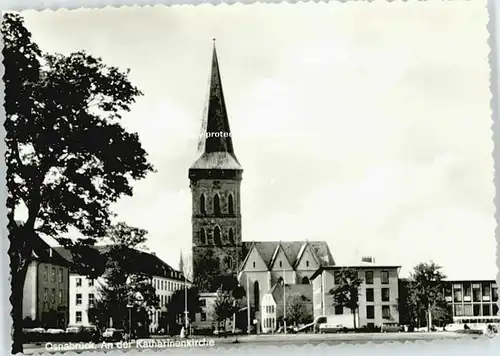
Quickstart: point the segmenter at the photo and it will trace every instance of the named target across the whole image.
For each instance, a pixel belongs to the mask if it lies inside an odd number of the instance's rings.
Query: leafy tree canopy
[[[126,131],[120,124],[122,114],[130,110],[131,106],[142,93],[128,79],[129,72],[105,64],[102,60],[82,51],[67,55],[43,53],[33,41],[20,15],[6,12],[2,17],[1,31],[4,43],[3,51],[5,71],[4,75],[6,120],[4,124],[6,131],[7,199],[10,245],[12,297],[14,328],[12,353],[22,352],[22,305],[21,296],[28,263],[31,258],[32,247],[30,240],[37,231],[57,237],[74,227],[89,239],[80,245],[89,244],[106,232],[113,214],[110,208],[122,195],[132,195],[132,181],[143,178],[153,170],[137,134]],[[25,207],[28,216],[22,225],[15,222],[16,210]]]

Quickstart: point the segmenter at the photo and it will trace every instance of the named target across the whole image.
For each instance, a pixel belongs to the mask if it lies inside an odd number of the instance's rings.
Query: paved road
[[[132,349],[150,349],[177,350],[181,348],[190,348],[235,347],[242,348],[267,345],[302,345],[306,344],[317,345],[321,344],[332,345],[343,343],[360,344],[370,342],[374,343],[414,341],[421,340],[456,339],[471,338],[470,335],[443,332],[429,333],[413,333],[368,333],[346,334],[296,334],[254,335],[237,337],[238,343],[234,344],[236,337],[218,338],[197,338],[186,340],[175,338],[166,339],[154,338],[134,341],[130,343],[118,343],[114,344],[106,343],[65,343],[50,343],[39,345],[25,345],[24,354],[49,353],[72,351],[78,353],[86,351],[106,351],[119,350],[126,351]]]

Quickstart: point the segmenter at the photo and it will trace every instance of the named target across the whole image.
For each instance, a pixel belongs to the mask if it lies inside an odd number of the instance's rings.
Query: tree
[[[186,310],[186,306],[185,299],[186,298],[184,289],[174,290],[170,300],[167,305],[168,314],[166,320],[164,321],[168,321],[169,328],[172,329],[173,324],[176,324],[178,320],[184,320],[184,314]],[[201,311],[201,305],[200,305],[198,289],[195,287],[191,287],[187,289],[187,310],[190,316]]]
[[[233,316],[236,311],[236,298],[233,296],[233,292],[227,290],[219,289],[217,292],[216,300],[215,300],[213,312],[214,318],[217,322],[219,327],[222,322],[225,330],[226,327],[226,321]]]
[[[356,330],[357,325],[356,320],[356,311],[359,307],[359,288],[362,282],[358,275],[358,270],[351,268],[341,268],[337,273],[335,284],[337,284],[329,292],[333,297],[335,307],[336,306],[346,307],[351,310],[353,317],[353,325]]]
[[[105,326],[111,318],[113,325],[117,325],[130,332],[136,331],[138,324],[147,325],[149,321],[147,316],[149,311],[158,306],[159,299],[154,288],[150,282],[152,276],[146,272],[141,272],[136,265],[137,256],[141,253],[135,249],[142,246],[146,240],[147,231],[143,229],[132,227],[123,222],[119,222],[111,226],[107,235],[112,243],[104,253],[106,264],[106,270],[104,276],[105,283],[99,289],[99,297],[93,308],[89,312],[94,322],[101,327]],[[136,328],[129,330],[131,324]],[[133,324],[128,318],[134,319]]]
[[[421,263],[415,266],[410,276],[412,281],[411,286],[411,293],[413,293],[414,303],[420,306],[424,310],[427,317],[427,329],[430,331],[432,324],[433,311],[435,311],[441,306],[444,299],[443,293],[444,285],[443,280],[447,277],[440,271],[442,267],[440,267],[431,261],[426,263]]]
[[[203,255],[198,258],[194,259],[193,264],[193,273],[194,283],[199,289],[201,291],[206,292],[204,291],[216,292],[217,288],[214,289],[214,281],[220,274],[220,262],[214,255],[212,250],[207,250]]]
[[[22,17],[11,12],[3,15],[1,29],[4,41],[5,122],[7,151],[5,157],[7,168],[9,251],[11,272],[13,332],[13,353],[22,352],[22,292],[28,264],[31,260],[32,252],[31,241],[39,232],[57,236],[67,232],[69,227],[74,227],[86,238],[80,245],[89,245],[105,233],[113,214],[110,209],[111,204],[124,195],[132,195],[132,181],[144,178],[153,169],[136,133],[129,133],[120,124],[122,112],[129,111],[136,98],[143,94],[127,80],[129,72],[104,64],[102,59],[93,57],[82,51],[65,56],[61,54],[44,54],[32,40],[30,32],[25,28]],[[15,217],[19,209],[27,211],[27,219],[21,224],[16,224]],[[64,240],[64,244],[70,249],[73,245],[70,240]]]
[[[306,311],[305,304],[306,300],[301,294],[295,293],[290,295],[286,296],[286,314],[289,320],[295,325],[301,322],[305,317]]]

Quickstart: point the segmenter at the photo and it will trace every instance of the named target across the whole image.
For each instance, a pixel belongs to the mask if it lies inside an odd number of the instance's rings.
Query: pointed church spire
[[[224,95],[216,47],[214,38],[208,99],[202,120],[201,134],[199,138],[198,149],[199,159],[193,164],[192,169],[210,169],[215,168],[226,169],[243,170],[242,169],[234,153],[233,145]]]

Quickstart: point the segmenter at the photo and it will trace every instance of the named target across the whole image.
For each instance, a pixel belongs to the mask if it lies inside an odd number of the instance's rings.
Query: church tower
[[[225,103],[216,49],[214,42],[208,100],[202,120],[202,127],[199,139],[197,159],[192,165],[189,170],[190,187],[192,195],[192,249],[194,282],[201,291],[206,291],[210,289],[213,278],[217,275],[236,275],[240,263],[242,259],[241,218],[241,211],[240,188],[243,170],[234,152],[228,116]]]

